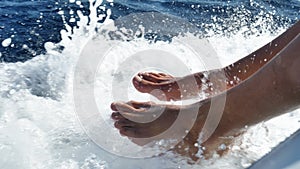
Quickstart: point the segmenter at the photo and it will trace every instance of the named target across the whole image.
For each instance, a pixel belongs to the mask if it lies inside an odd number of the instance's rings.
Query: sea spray
[[[258,159],[292,132],[299,128],[299,115],[298,111],[272,120],[262,125],[251,127],[245,135],[238,140],[234,148],[230,154],[221,158],[217,157],[210,160],[204,160],[198,165],[191,166],[187,164],[185,158],[169,153],[159,158],[143,159],[126,159],[112,155],[102,150],[90,140],[81,127],[76,117],[72,102],[72,82],[73,70],[82,49],[89,40],[98,33],[97,31],[104,25],[111,24],[112,20],[102,15],[96,16],[97,5],[101,5],[103,1],[90,1],[90,16],[85,16],[80,10],[76,11],[80,19],[77,23],[77,27],[72,27],[65,22],[65,29],[61,31],[62,42],[58,43],[46,42],[45,47],[48,53],[36,57],[24,63],[0,63],[0,87],[0,133],[0,163],[3,168],[99,168],[109,168],[113,169],[124,168],[199,168],[243,168]],[[232,36],[215,36],[213,31],[209,40],[216,50],[223,65],[230,64],[266,43],[277,36],[268,31],[253,28],[254,34],[245,37],[244,30],[238,31]],[[146,48],[149,44],[147,40],[140,39],[135,42],[129,43],[121,42],[121,46],[117,47],[115,55],[122,54],[122,49],[129,48],[136,43],[138,47]],[[170,51],[180,51],[183,60],[189,60],[190,53],[185,53],[184,46],[173,45],[168,47]],[[108,79],[98,78],[99,87],[105,87]],[[158,42],[153,46],[168,45],[168,42]],[[121,138],[115,129],[117,138],[123,141],[129,141],[125,138]],[[253,26],[263,23],[263,13],[259,22]],[[130,97],[134,99],[141,96],[137,94]],[[105,18],[106,23],[97,22]],[[195,66],[193,71],[202,70]],[[280,27],[280,33],[286,28]],[[3,46],[9,45],[8,40]],[[103,105],[109,108],[109,103]],[[109,17],[110,11],[106,8]],[[109,111],[102,113],[108,115]],[[142,29],[141,34],[146,32]],[[103,139],[110,139],[103,136]]]

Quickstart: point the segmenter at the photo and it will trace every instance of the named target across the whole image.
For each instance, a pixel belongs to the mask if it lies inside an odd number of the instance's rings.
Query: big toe
[[[135,88],[139,91],[143,93],[149,93],[153,90],[158,88],[158,85],[156,83],[149,81],[145,80],[138,76],[135,76],[132,81],[133,84]]]

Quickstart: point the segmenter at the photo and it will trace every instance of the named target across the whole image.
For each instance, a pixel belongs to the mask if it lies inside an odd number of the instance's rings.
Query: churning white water
[[[96,9],[102,2],[98,1],[90,6],[90,16],[82,16],[79,11],[80,20],[77,24],[79,28],[74,28],[72,33],[70,26],[66,25],[66,30],[61,31],[62,41],[58,44],[46,43],[47,54],[36,57],[24,63],[0,63],[0,165],[1,169],[26,168],[75,169],[79,168],[116,169],[122,168],[129,169],[186,168],[245,168],[268,152],[275,146],[300,127],[300,114],[299,110],[293,112],[249,128],[247,132],[238,138],[230,153],[222,157],[215,156],[211,159],[192,166],[186,164],[185,159],[171,154],[160,157],[147,158],[143,159],[126,158],[114,155],[104,150],[92,141],[84,131],[77,117],[73,101],[73,73],[81,52],[86,43],[98,33],[94,29],[114,23],[109,18],[103,23],[98,23],[102,18],[96,15]],[[106,98],[111,92],[111,82],[115,75],[114,73],[121,61],[132,54],[134,47],[143,48],[161,48],[170,51],[181,58],[183,63],[189,65],[192,73],[204,69],[188,62],[192,54],[185,46],[176,46],[175,42],[170,44],[162,42],[155,44],[148,44],[145,39],[139,41],[123,42],[116,47],[110,55],[111,59],[104,60],[104,68],[100,66],[100,76],[96,79],[95,94],[99,112],[103,112],[103,116],[108,119],[110,113],[109,106],[111,98]],[[241,32],[230,37],[212,36],[208,39],[217,53],[218,58],[223,66],[230,64],[265,44],[277,36],[267,32],[263,32],[259,36],[253,35],[246,38]],[[130,141],[119,135],[117,130],[113,128],[113,123],[110,119],[98,126],[99,130],[111,125],[110,136],[103,134],[102,139],[110,143],[129,145]],[[129,99],[144,100],[149,97],[136,93],[130,88]],[[59,45],[65,47],[61,53],[55,50]],[[9,39],[1,43],[5,46],[10,44]],[[130,83],[131,77],[121,77]],[[87,27],[88,17],[91,21]],[[110,16],[110,10],[106,14]],[[88,79],[83,83],[89,83]],[[89,114],[94,112],[85,112]],[[98,131],[104,133],[106,131]]]

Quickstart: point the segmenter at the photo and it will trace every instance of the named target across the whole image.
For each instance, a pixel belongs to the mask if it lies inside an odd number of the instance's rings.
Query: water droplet
[[[75,18],[70,18],[69,22],[73,23],[77,21],[76,20]]]
[[[17,92],[13,89],[12,88],[9,92],[10,95],[12,95],[16,93]]]
[[[59,15],[63,15],[64,13],[64,11],[59,11],[58,13]]]
[[[12,40],[11,38],[8,38],[2,41],[2,45],[3,47],[7,47],[11,44]]]
[[[220,150],[224,150],[222,151],[226,150],[227,146],[225,144],[221,144],[218,148]]]
[[[252,164],[244,159],[242,159],[241,163],[242,167],[247,168]]]
[[[81,5],[81,1],[76,1],[76,5],[79,5],[77,6]]]
[[[240,150],[240,147],[238,146],[233,146],[232,149],[234,151]]]
[[[158,145],[164,145],[164,140],[159,140],[161,141],[157,142]]]

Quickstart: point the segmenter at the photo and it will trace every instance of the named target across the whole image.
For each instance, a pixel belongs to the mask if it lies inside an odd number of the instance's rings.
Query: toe
[[[117,121],[114,123],[114,126],[119,129],[121,129],[125,127],[132,127],[136,126],[136,123],[128,120],[126,119],[122,119]]]
[[[169,78],[167,78],[163,76],[157,75],[159,74],[151,73],[145,73],[139,77],[142,78],[144,80],[149,81],[154,83],[158,83],[158,84],[162,82],[165,82],[171,79]]]
[[[115,102],[111,103],[111,110],[116,111],[118,111],[117,108],[115,104]]]
[[[139,91],[143,93],[147,93],[153,90],[154,89],[155,89],[151,83],[149,85],[149,83],[138,76],[135,76],[132,81],[133,84],[135,88]]]
[[[173,76],[163,73],[156,73],[150,72],[149,74],[154,76],[162,80],[169,80],[175,78]]]
[[[114,123],[114,127],[118,129],[122,129],[122,127],[119,123],[119,121],[117,121]]]
[[[119,130],[121,131],[119,131],[122,136],[125,136],[133,138],[137,138],[141,137],[139,135],[139,130],[137,128],[125,127],[121,129]]]
[[[124,118],[126,117],[124,117],[118,112],[114,112],[111,114],[111,118],[114,120],[126,119]]]
[[[111,104],[111,109],[114,111],[118,111],[122,113],[124,112],[131,113],[137,113],[143,111],[143,109],[142,108],[138,109],[135,108],[129,104],[122,102],[115,102]]]
[[[142,79],[147,80],[149,81],[158,83],[162,81],[167,81],[174,78],[173,76],[166,74],[162,73],[146,72],[144,73],[139,73],[138,76]]]
[[[168,78],[175,78],[173,76],[163,73],[159,73],[157,74],[161,77]]]
[[[143,93],[149,93],[155,89],[154,86],[148,85],[144,85],[144,83],[142,81],[144,80],[138,81],[136,77],[134,79],[133,77],[132,83],[135,89],[140,92]]]
[[[150,101],[148,102],[143,102],[131,101],[126,104],[128,104],[132,106],[136,109],[146,108],[150,108],[151,106],[155,105],[155,103]]]
[[[157,77],[147,73],[146,73],[140,77],[144,80],[145,80],[155,83],[159,83],[160,81],[159,77]]]

